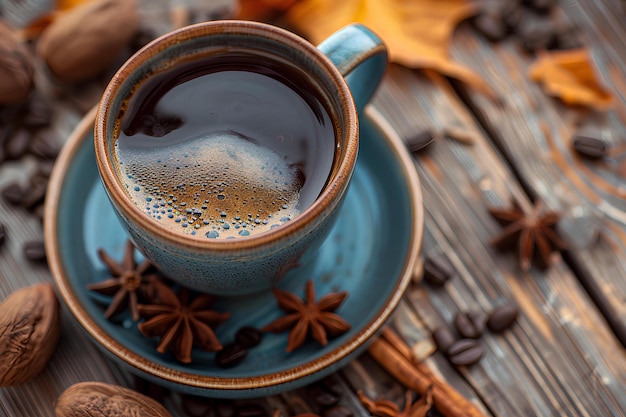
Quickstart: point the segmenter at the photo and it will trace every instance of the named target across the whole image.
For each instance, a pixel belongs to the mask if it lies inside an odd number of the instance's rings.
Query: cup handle
[[[350,89],[359,114],[371,98],[381,81],[388,63],[386,46],[381,39],[366,27],[360,24],[352,24],[339,30],[318,45],[318,49],[327,56],[345,78]]]

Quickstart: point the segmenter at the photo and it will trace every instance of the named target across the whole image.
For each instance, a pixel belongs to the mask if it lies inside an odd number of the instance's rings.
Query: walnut
[[[60,335],[59,304],[51,284],[38,284],[15,291],[0,304],[0,386],[11,386],[23,383],[31,379],[43,369],[54,351]]]
[[[135,391],[119,386],[96,382],[83,382],[71,386],[62,393],[57,400],[55,411],[57,417],[121,417],[125,416],[142,417],[172,417],[170,413],[160,404],[156,401]]]
[[[31,89],[33,82],[33,75],[34,71],[33,58],[30,52],[20,40],[14,31],[8,26],[0,21],[0,75],[0,105],[5,104],[14,104],[24,101],[27,97]]]
[[[137,31],[138,23],[137,5],[135,0],[95,0],[77,5],[60,15],[42,34],[37,45],[37,54],[43,59],[54,76],[62,82],[76,83],[90,79],[103,72],[119,59],[121,54],[130,42]]]

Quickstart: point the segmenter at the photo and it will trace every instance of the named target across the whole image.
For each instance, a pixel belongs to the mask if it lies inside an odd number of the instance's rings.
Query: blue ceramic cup
[[[380,82],[387,64],[387,49],[378,37],[361,25],[350,25],[332,35],[317,48],[295,34],[273,26],[254,22],[234,21],[216,21],[186,27],[158,38],[131,57],[114,76],[105,90],[97,111],[94,138],[97,164],[104,187],[116,213],[138,248],[171,279],[190,288],[218,295],[243,295],[267,289],[283,277],[288,269],[297,264],[305,251],[312,251],[321,244],[331,229],[349,185],[356,164],[359,137],[358,115],[369,100]],[[214,53],[226,54],[226,62],[230,50],[261,59],[270,55],[274,60],[294,67],[312,81],[317,98],[322,102],[333,124],[334,138],[334,159],[324,186],[316,199],[291,220],[264,232],[237,239],[202,239],[182,233],[177,233],[152,218],[131,198],[115,153],[117,131],[122,113],[131,111],[129,98],[146,79],[173,69],[178,65],[204,59]]]

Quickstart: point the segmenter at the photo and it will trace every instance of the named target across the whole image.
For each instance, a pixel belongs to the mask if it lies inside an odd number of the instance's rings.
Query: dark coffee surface
[[[178,232],[211,238],[250,236],[268,230],[294,218],[317,198],[328,179],[335,152],[335,136],[332,121],[314,93],[314,88],[302,73],[287,68],[273,61],[244,55],[217,56],[194,63],[184,63],[148,79],[133,94],[121,119],[121,127],[116,144],[116,156],[120,165],[120,177],[133,201],[151,217]]]

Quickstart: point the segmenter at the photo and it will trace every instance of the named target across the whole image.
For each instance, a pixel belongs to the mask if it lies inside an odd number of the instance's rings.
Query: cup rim
[[[336,204],[346,189],[356,164],[359,137],[358,118],[357,110],[348,86],[344,78],[329,58],[303,38],[282,28],[259,22],[232,20],[222,20],[200,23],[184,27],[168,33],[152,41],[137,52],[122,65],[109,82],[97,107],[94,135],[94,143],[97,163],[101,179],[109,196],[124,214],[143,230],[147,230],[163,241],[189,250],[206,251],[225,251],[253,249],[288,238],[305,229],[328,209]],[[304,53],[324,71],[335,87],[343,105],[337,109],[337,115],[330,114],[334,123],[338,123],[336,119],[338,115],[343,118],[342,133],[346,138],[344,151],[336,153],[340,159],[328,181],[315,201],[290,221],[274,229],[240,239],[204,239],[173,232],[170,228],[149,218],[133,203],[124,190],[111,161],[106,136],[106,128],[110,119],[115,117],[109,110],[114,97],[120,92],[127,75],[137,70],[143,63],[171,46],[199,36],[205,36],[228,33],[261,36],[267,39],[278,40]]]

